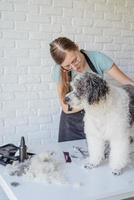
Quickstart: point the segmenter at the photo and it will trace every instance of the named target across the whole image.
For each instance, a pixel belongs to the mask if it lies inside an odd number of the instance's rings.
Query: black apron
[[[84,110],[82,110],[76,113],[68,114],[67,114],[62,111],[61,114],[59,127],[59,131],[58,142],[61,142],[74,140],[85,139],[86,137],[85,133],[84,132],[84,123],[83,119],[84,115]],[[84,51],[85,50],[80,50],[83,55],[84,55],[87,62],[89,66],[93,72],[98,73],[96,69],[91,61]]]

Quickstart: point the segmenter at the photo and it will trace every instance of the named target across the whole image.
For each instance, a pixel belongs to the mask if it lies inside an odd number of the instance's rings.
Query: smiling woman
[[[80,54],[79,56],[79,52],[75,51],[77,52],[68,52],[68,54],[64,61],[65,62],[63,62],[61,67],[66,70],[69,71],[73,69],[78,71],[79,67],[80,64],[82,60]],[[68,62],[70,59],[70,64],[65,64],[68,63]]]
[[[122,84],[134,84],[134,82],[121,71],[113,61],[112,59],[102,53],[95,51],[80,50],[77,44],[65,37],[59,37],[53,41],[50,45],[50,52],[52,57],[56,63],[54,70],[54,80],[56,80],[58,89],[59,96],[62,108],[63,111],[61,113],[59,129],[59,137],[58,141],[60,142],[64,141],[80,139],[85,139],[84,126],[83,118],[84,116],[84,110],[80,107],[74,107],[70,110],[65,101],[65,96],[70,90],[70,82],[75,76],[75,75],[87,72],[94,72],[98,74],[103,77],[104,73],[107,73],[116,80]]]

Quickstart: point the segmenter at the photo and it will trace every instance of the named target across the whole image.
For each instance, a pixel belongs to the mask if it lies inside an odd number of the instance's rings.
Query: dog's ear
[[[86,81],[86,86],[88,95],[87,99],[88,97],[88,103],[91,104],[95,103],[99,103],[100,100],[106,99],[106,95],[107,95],[109,91],[109,86],[108,88],[107,82],[97,75],[96,74],[92,74],[90,73],[87,78]]]

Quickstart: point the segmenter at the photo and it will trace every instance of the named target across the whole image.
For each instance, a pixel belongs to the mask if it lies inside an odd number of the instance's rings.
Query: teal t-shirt
[[[111,58],[104,54],[100,52],[96,51],[90,51],[84,50],[84,51],[87,55],[93,64],[97,71],[99,75],[103,76],[103,74],[111,68],[113,64],[113,60]],[[53,69],[52,76],[52,77],[55,82],[59,82],[60,80],[60,66],[56,64]],[[72,71],[72,76],[74,77],[77,73],[76,71]],[[91,71],[90,67],[88,70],[87,68],[87,71]]]

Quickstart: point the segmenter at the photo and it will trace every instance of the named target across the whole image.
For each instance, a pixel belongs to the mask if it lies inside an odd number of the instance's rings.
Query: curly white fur
[[[129,105],[130,99],[128,94],[123,88],[110,85],[105,81],[98,76],[94,74],[89,73],[83,75],[79,77],[76,77],[72,84],[73,91],[67,94],[66,98],[68,103],[72,106],[77,106],[80,104],[82,104],[85,111],[85,115],[84,119],[85,127],[84,127],[88,144],[89,151],[90,157],[90,167],[94,167],[99,165],[104,158],[104,145],[107,140],[110,144],[111,151],[110,152],[110,165],[114,174],[120,174],[122,169],[128,164],[129,160],[129,138],[131,130],[130,122],[130,118]],[[91,100],[91,97],[89,100],[89,93],[92,93],[92,97],[95,93],[95,97]],[[104,91],[101,93],[102,89]]]

